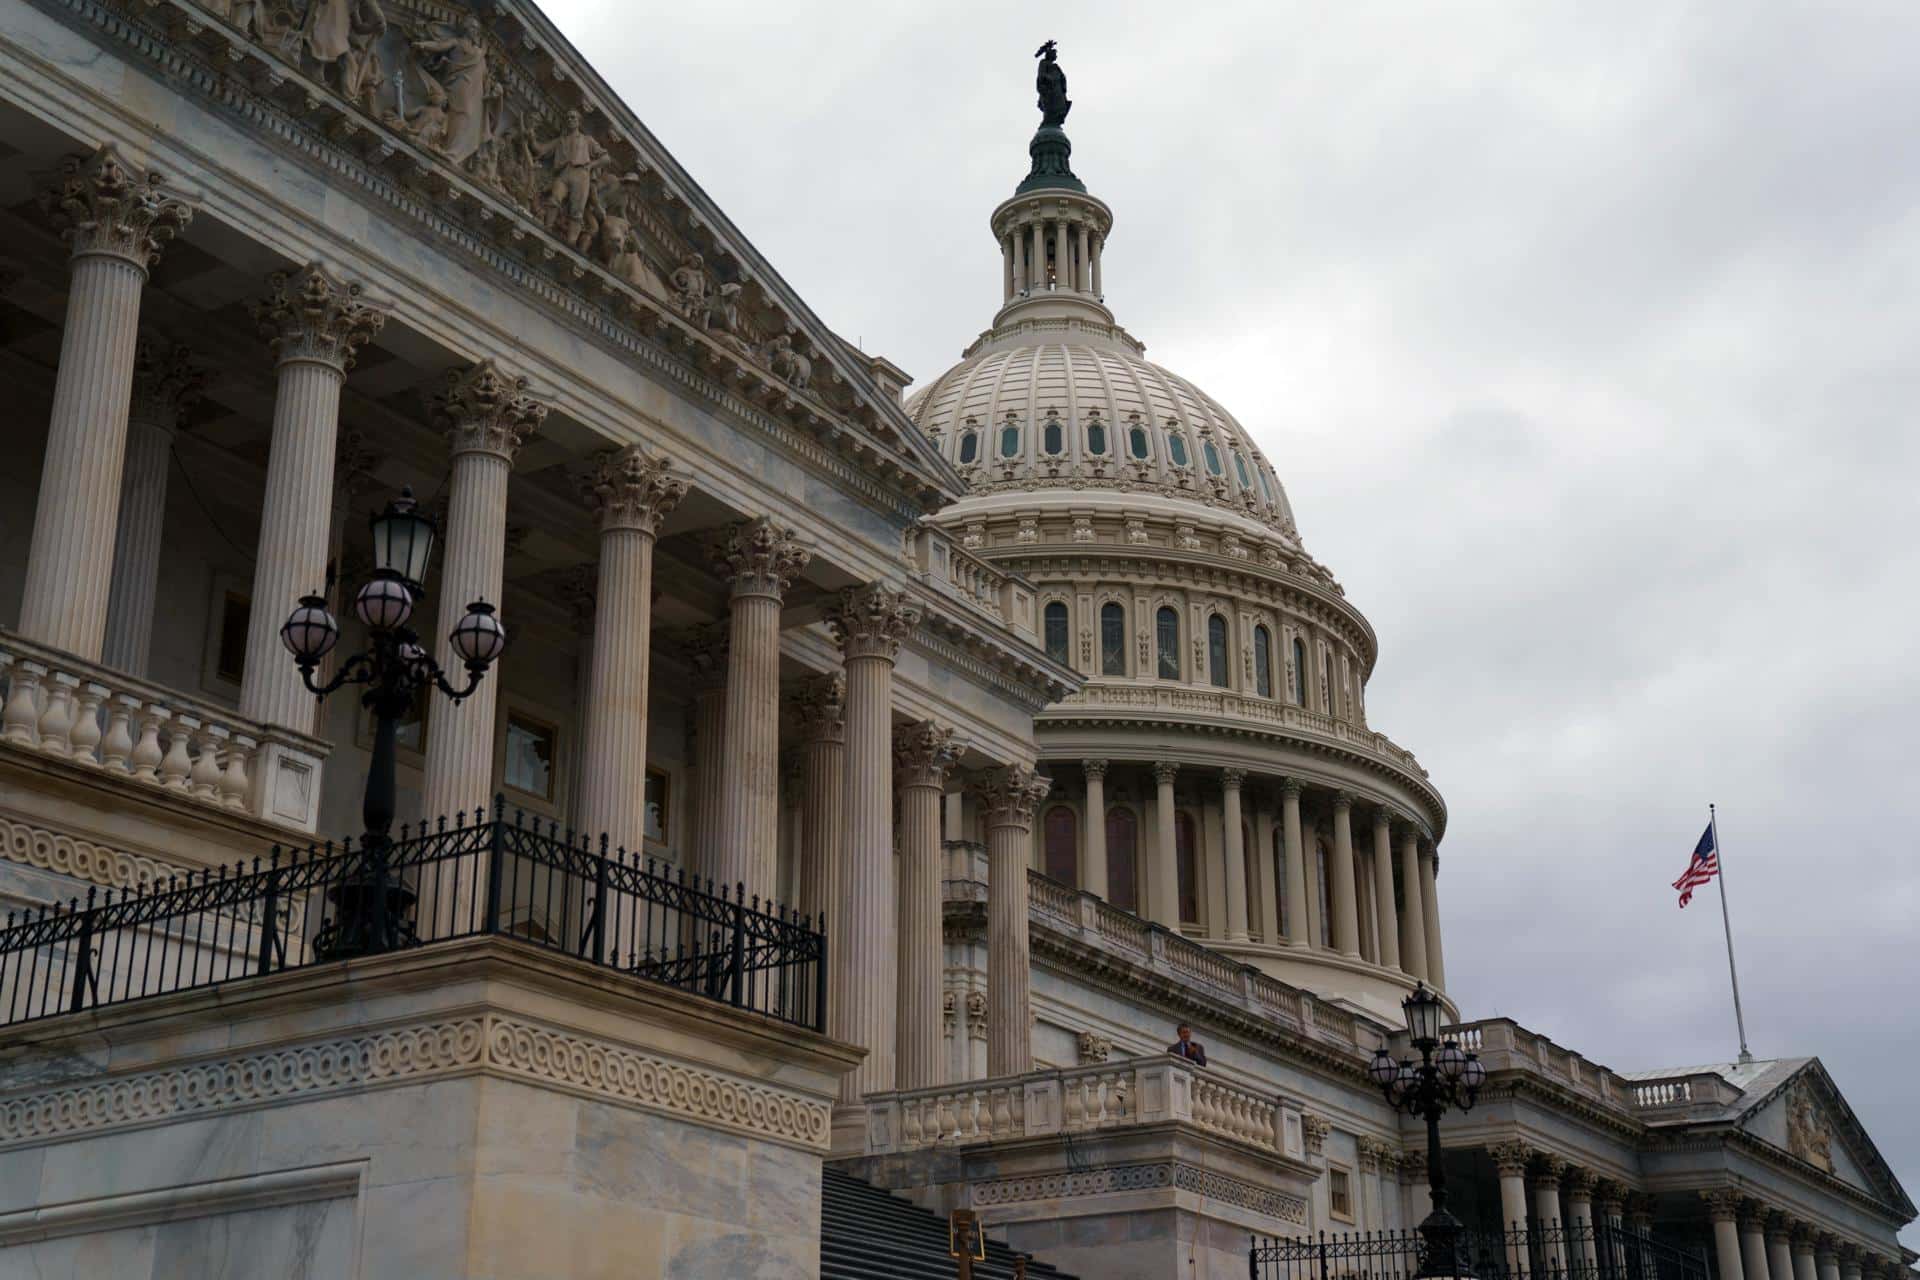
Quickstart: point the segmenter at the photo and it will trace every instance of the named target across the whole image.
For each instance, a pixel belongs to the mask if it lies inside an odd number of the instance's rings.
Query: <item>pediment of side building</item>
[[[1914,1207],[1887,1164],[1819,1061],[1811,1058],[1747,1109],[1739,1122],[1740,1130],[1879,1200],[1911,1215]]]

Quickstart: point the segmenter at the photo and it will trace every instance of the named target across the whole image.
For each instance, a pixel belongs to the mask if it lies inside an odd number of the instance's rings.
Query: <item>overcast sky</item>
[[[1708,891],[1683,913],[1669,888],[1718,802],[1751,1045],[1758,1055],[1819,1054],[1911,1193],[1920,1196],[1920,1013],[1916,643],[1920,458],[1920,6],[1886,3],[1375,3],[766,3],[549,0],[546,10],[825,321],[928,382],[956,359],[997,306],[1001,269],[986,217],[1026,171],[1035,46],[1056,37],[1070,85],[1075,170],[1117,215],[1103,269],[1110,303],[1150,356],[1209,390],[1247,426],[1286,482],[1305,540],[1376,626],[1383,652],[1367,698],[1373,725],[1418,754],[1451,805],[1441,876],[1451,988],[1471,1015],[1504,1014],[1620,1071],[1726,1060],[1736,1047],[1717,899]]]

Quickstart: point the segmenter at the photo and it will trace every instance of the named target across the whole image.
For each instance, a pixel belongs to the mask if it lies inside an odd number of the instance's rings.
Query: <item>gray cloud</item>
[[[1914,661],[1920,324],[1919,12],[1906,3],[1626,4],[1052,4],[1043,29],[1029,4],[706,3],[662,8],[639,22],[612,0],[554,0],[548,11],[828,322],[928,380],[990,319],[1000,278],[986,217],[1023,173],[1033,113],[1029,51],[1054,35],[1072,81],[1075,169],[1117,212],[1105,271],[1112,304],[1157,360],[1196,380],[1248,424],[1287,481],[1307,539],[1377,626],[1384,650],[1368,698],[1375,724],[1420,754],[1453,806],[1442,877],[1453,985],[1474,1013],[1503,1012],[1621,1070],[1726,1058],[1733,1047],[1716,903],[1675,911],[1670,890],[1714,799],[1721,813],[1755,1051],[1820,1054],[1909,1188],[1920,1193],[1920,1115],[1903,1090],[1915,1053],[1918,787],[1911,780],[1920,697]]]

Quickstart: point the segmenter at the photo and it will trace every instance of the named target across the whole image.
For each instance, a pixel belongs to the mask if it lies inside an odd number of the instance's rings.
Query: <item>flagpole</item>
[[[1726,891],[1726,856],[1717,830],[1717,809],[1710,803],[1710,821],[1716,858],[1719,865],[1717,879],[1720,892],[1734,1006],[1739,1037],[1739,1062],[1744,1065],[1752,1061],[1746,1036],[1735,961]]]

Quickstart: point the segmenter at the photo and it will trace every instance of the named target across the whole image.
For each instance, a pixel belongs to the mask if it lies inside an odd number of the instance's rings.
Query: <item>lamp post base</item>
[[[1446,1280],[1450,1278],[1472,1280],[1474,1273],[1468,1261],[1459,1253],[1463,1224],[1445,1209],[1435,1209],[1418,1227],[1424,1243],[1420,1265],[1416,1273],[1417,1280]]]

